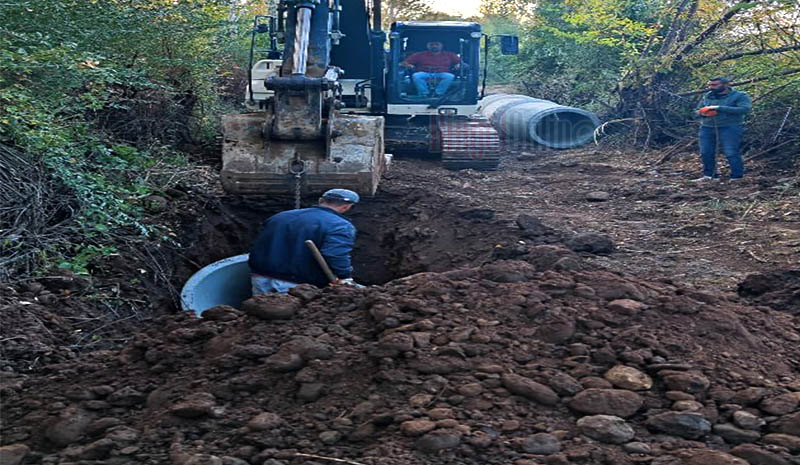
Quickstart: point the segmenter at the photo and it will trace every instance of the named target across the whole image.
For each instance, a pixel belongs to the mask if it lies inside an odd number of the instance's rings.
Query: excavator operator
[[[429,97],[427,80],[432,79],[438,80],[434,93],[434,97],[441,97],[445,93],[456,76],[449,71],[460,67],[460,59],[457,54],[443,50],[443,44],[439,41],[431,41],[426,44],[427,50],[414,53],[399,65],[413,70],[412,80],[420,97]]]

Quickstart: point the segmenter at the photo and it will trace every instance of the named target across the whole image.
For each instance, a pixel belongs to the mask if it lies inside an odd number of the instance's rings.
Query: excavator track
[[[448,169],[457,170],[461,169],[494,170],[498,168],[500,161],[500,139],[498,133],[487,119],[478,117],[474,117],[467,119],[445,118],[438,123],[438,133],[441,149],[443,166]]]

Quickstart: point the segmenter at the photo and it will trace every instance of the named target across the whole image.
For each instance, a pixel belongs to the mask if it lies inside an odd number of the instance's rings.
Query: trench
[[[352,257],[355,281],[365,285],[380,285],[398,278],[425,271],[441,272],[460,266],[479,263],[490,255],[496,241],[493,236],[507,227],[506,222],[495,218],[494,212],[455,205],[428,192],[416,189],[409,192],[379,192],[377,196],[365,198],[346,215],[356,226],[358,235]],[[219,300],[218,293],[231,293],[236,287],[229,284],[232,279],[237,283],[240,293],[248,294],[249,271],[241,258],[235,276],[222,276],[221,280],[192,282],[199,269],[219,261],[246,253],[257,235],[264,220],[275,213],[292,208],[293,201],[290,197],[246,198],[235,196],[213,198],[197,218],[190,222],[183,236],[185,269],[180,275],[185,276],[191,286],[213,295],[198,300]],[[303,208],[316,204],[316,197],[303,198]],[[232,301],[219,301],[231,305],[240,298],[234,295]],[[223,267],[232,266],[226,262]]]

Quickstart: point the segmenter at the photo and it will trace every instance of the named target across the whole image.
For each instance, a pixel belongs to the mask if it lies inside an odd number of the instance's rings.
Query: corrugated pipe
[[[553,102],[517,94],[493,94],[481,100],[478,110],[484,117],[488,118],[503,138],[521,141],[530,141],[550,148],[561,149],[573,148],[585,144],[592,139],[594,130],[600,125],[599,119],[591,112],[578,108],[559,105]]]

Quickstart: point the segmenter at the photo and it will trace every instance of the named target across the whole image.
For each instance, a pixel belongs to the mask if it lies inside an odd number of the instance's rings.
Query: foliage
[[[447,14],[435,10],[428,0],[384,0],[381,4],[382,25],[384,30],[389,31],[392,23],[398,21],[433,20],[446,20],[455,18]]]
[[[768,141],[762,137],[751,139],[752,150],[761,150],[772,144],[784,142],[800,125],[796,110],[800,104],[800,13],[792,0],[729,2],[718,0],[519,0],[512,1],[483,0],[482,11],[489,16],[489,22],[504,22],[507,27],[517,26],[521,41],[519,60],[501,62],[505,68],[492,76],[496,80],[520,80],[531,95],[599,112],[605,118],[635,121],[633,134],[644,135],[637,141],[645,144],[668,143],[692,134],[696,124],[691,115],[700,94],[691,92],[702,88],[709,76],[729,76],[753,97],[755,105],[751,120],[751,129],[778,136]]]
[[[215,134],[215,110],[221,105],[217,90],[222,70],[231,61],[227,51],[241,48],[223,27],[228,5],[223,1],[106,0],[102,1],[64,0],[21,0],[0,5],[0,144],[4,165],[39,179],[33,191],[51,203],[36,210],[12,203],[0,211],[4,240],[0,244],[0,279],[32,270],[32,266],[64,265],[84,271],[86,258],[107,252],[113,237],[121,235],[159,236],[159,230],[144,221],[141,199],[169,187],[170,181],[155,172],[181,168],[187,161],[175,151],[180,145],[201,143]],[[26,192],[30,179],[23,177],[4,183],[4,189]],[[20,220],[19,211],[36,212],[46,217]]]

